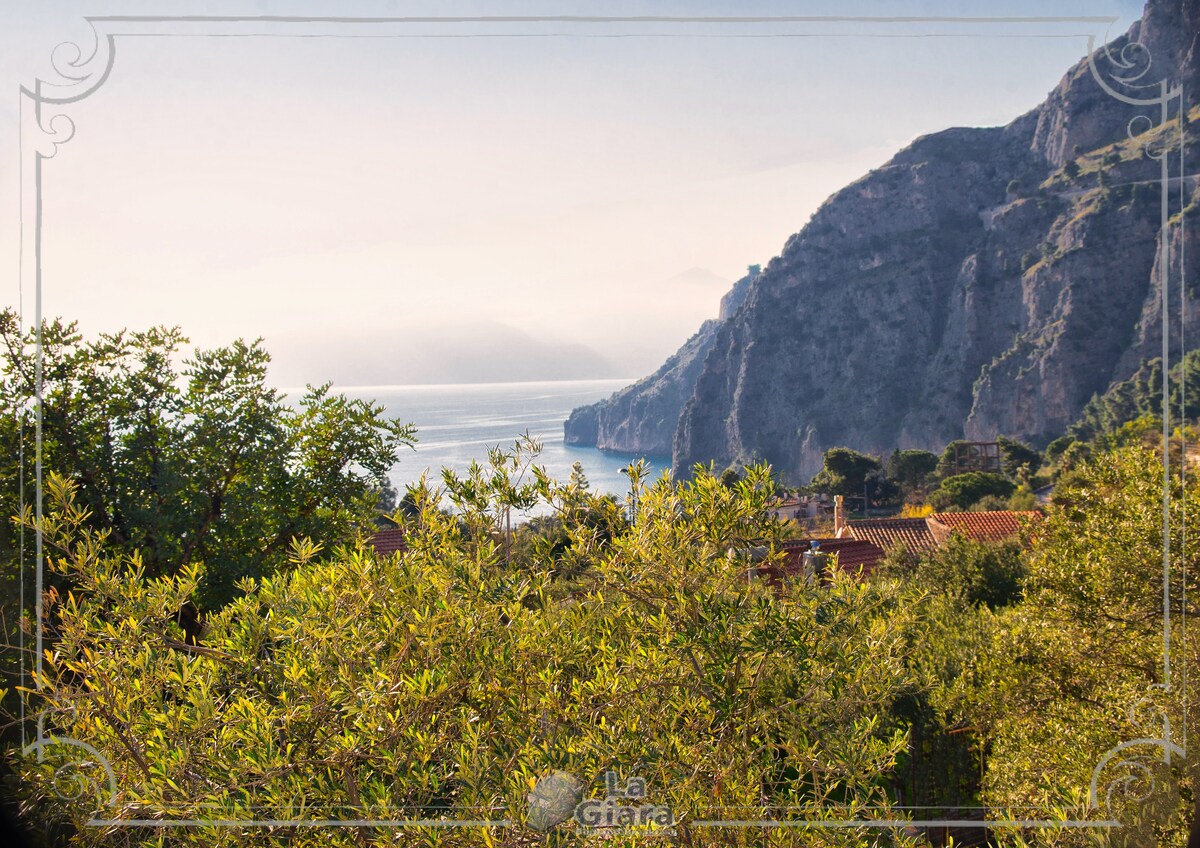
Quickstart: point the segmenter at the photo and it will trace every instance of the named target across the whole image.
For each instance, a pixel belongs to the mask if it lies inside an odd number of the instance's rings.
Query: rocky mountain
[[[843,445],[881,454],[897,447],[937,449],[954,438],[984,439],[1004,434],[1042,445],[1064,432],[1092,397],[1135,373],[1146,360],[1161,355],[1161,299],[1163,251],[1171,272],[1172,358],[1179,357],[1178,338],[1198,337],[1198,228],[1173,227],[1160,244],[1160,164],[1143,153],[1179,143],[1178,121],[1159,127],[1154,111],[1126,103],[1104,91],[1085,60],[1071,69],[1041,105],[1003,127],[950,129],[918,139],[883,166],[832,196],[750,283],[741,309],[698,335],[687,367],[672,366],[630,388],[628,405],[613,398],[596,418],[596,445],[623,450],[641,450],[632,434],[655,433],[645,444],[660,445],[671,408],[686,393],[671,438],[676,473],[712,461],[719,467],[765,458],[790,482],[808,482],[829,446]],[[1094,57],[1100,76],[1111,87],[1141,98],[1158,88],[1126,89],[1113,78],[1145,71],[1137,83],[1182,82],[1187,99],[1186,145],[1190,147],[1200,126],[1200,0],[1150,0],[1140,22]],[[1168,193],[1169,215],[1195,220],[1200,188],[1194,175],[1174,178]],[[637,389],[665,385],[672,385],[669,403],[636,403]],[[1178,292],[1180,257],[1186,257],[1188,291]],[[1179,155],[1170,154],[1171,174],[1179,174]],[[583,425],[575,438],[591,443]]]
[[[670,456],[679,415],[693,391],[702,366],[715,340],[718,327],[744,303],[751,282],[759,272],[759,266],[750,266],[748,274],[737,281],[721,301],[718,319],[706,321],[694,335],[653,374],[597,403],[574,410],[563,426],[566,444],[582,444],[603,449],[649,456]]]

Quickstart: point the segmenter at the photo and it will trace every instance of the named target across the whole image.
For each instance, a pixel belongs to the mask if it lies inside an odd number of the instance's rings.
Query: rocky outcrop
[[[761,270],[761,265],[752,265],[747,268],[748,273],[736,282],[720,301],[718,320],[724,321],[731,317],[744,303],[749,292],[750,286]]]
[[[691,395],[700,370],[716,336],[718,326],[737,311],[744,301],[751,283],[759,271],[757,266],[751,266],[749,273],[737,281],[721,301],[719,319],[705,322],[695,334],[653,374],[600,402],[574,410],[564,425],[564,439],[567,444],[595,446],[605,450],[649,456],[670,456],[677,422],[684,404]]]
[[[1200,339],[1200,245],[1193,222],[1182,245],[1179,226],[1160,237],[1160,163],[1142,153],[1178,144],[1179,124],[1157,129],[1158,114],[1112,97],[1097,81],[1086,59],[1071,69],[1043,104],[1004,127],[951,129],[920,138],[886,164],[831,197],[744,290],[744,301],[689,343],[688,354],[578,420],[579,439],[596,444],[661,446],[671,408],[681,405],[671,444],[675,472],[685,474],[695,463],[728,465],[766,459],[790,483],[805,483],[820,468],[824,451],[839,444],[880,454],[903,447],[937,450],[955,438],[985,439],[1003,434],[1041,445],[1062,434],[1092,397],[1134,373],[1145,360],[1162,354],[1161,290],[1165,267],[1172,268],[1169,298],[1173,337]],[[1189,91],[1187,145],[1200,127],[1199,0],[1151,0],[1140,22],[1093,57],[1107,85],[1121,89],[1113,74],[1144,84],[1167,78]],[[1200,197],[1196,177],[1175,178],[1168,190],[1168,215],[1195,217]],[[1190,287],[1178,291],[1181,256]],[[1122,89],[1142,98],[1157,88]],[[1170,173],[1178,176],[1179,156],[1173,154]],[[1184,352],[1173,342],[1172,358]]]
[[[1002,128],[949,130],[919,139],[884,166],[832,196],[755,281],[741,310],[720,327],[675,432],[672,461],[678,474],[698,463],[734,464],[766,459],[791,482],[804,482],[820,468],[823,451],[838,444],[883,454],[897,447],[937,449],[954,438],[992,438],[1001,433],[1042,445],[1063,432],[1093,395],[1129,375],[1161,345],[1158,163],[1140,155],[1139,143],[1162,144],[1149,122],[1134,123],[1144,134],[1130,141],[1125,128],[1140,110],[1105,94],[1084,62],[1072,69],[1043,105]],[[1197,2],[1152,2],[1131,35],[1141,38],[1158,74],[1195,81]],[[1188,337],[1197,338],[1197,291],[1170,294],[1172,323],[1183,320]],[[1195,212],[1195,179],[1171,185],[1169,214],[1180,215],[1180,187]],[[1108,49],[1130,61],[1141,54],[1123,36]],[[1189,281],[1197,279],[1196,246],[1184,247]],[[1179,246],[1168,242],[1167,254],[1178,281]]]
[[[1190,107],[1200,103],[1196,83],[1200,81],[1200,56],[1197,35],[1200,31],[1200,5],[1193,0],[1149,0],[1142,17],[1128,32],[1096,52],[1096,65],[1110,86],[1138,97],[1154,96],[1157,82],[1165,77],[1182,84]],[[1083,151],[1088,151],[1109,143],[1124,134],[1125,124],[1136,113],[1104,91],[1090,69],[1087,61],[1082,61],[1069,71],[1036,111],[1037,123],[1032,141],[1034,149],[1053,167],[1060,167]],[[1136,88],[1114,85],[1113,75],[1141,84],[1152,83],[1152,87]],[[1115,120],[1123,114],[1125,120]]]

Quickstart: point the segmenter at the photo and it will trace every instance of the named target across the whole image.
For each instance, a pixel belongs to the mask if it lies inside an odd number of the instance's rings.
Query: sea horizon
[[[370,390],[422,389],[458,388],[463,389],[486,387],[515,387],[537,385],[565,384],[621,383],[623,387],[639,381],[644,377],[614,377],[610,378],[586,378],[477,382],[366,384],[340,384],[334,381],[332,388],[337,391],[354,392],[364,392]],[[300,393],[306,390],[306,386],[275,387],[277,391],[287,394]],[[311,383],[315,386],[321,383]]]
[[[535,462],[557,481],[567,482],[577,461],[582,467],[593,493],[625,496],[630,483],[621,470],[637,459],[646,459],[653,480],[670,468],[670,457],[608,451],[593,447],[565,444],[562,425],[573,409],[604,399],[635,381],[625,378],[597,378],[593,379],[460,383],[333,386],[333,390],[354,398],[369,399],[384,406],[384,415],[414,424],[417,440],[414,451],[403,450],[388,477],[401,495],[425,473],[432,484],[440,484],[442,468],[449,468],[464,476],[473,460],[486,465],[490,448],[510,448],[526,433],[541,442],[542,450]],[[549,511],[544,505],[525,513],[529,518]],[[292,389],[291,393],[281,390],[295,400],[304,389]]]

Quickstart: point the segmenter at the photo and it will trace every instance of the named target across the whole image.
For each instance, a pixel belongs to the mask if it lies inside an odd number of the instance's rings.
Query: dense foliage
[[[958,448],[969,443],[959,440],[947,445],[940,456],[924,450],[894,450],[885,463],[879,458],[844,447],[832,448],[824,453],[822,469],[812,478],[807,491],[843,496],[852,504],[865,504],[872,508],[894,508],[902,503],[912,505],[927,503],[940,510],[1001,509],[1029,509],[1036,503],[1031,486],[1034,475],[1043,464],[1043,455],[1033,448],[1014,439],[1000,436],[998,440],[999,473],[979,471],[957,472],[955,459]]]
[[[937,468],[938,456],[932,452],[921,450],[908,449],[894,451],[886,463],[886,470],[888,477],[895,481],[905,495],[922,490],[931,480]]]
[[[286,564],[288,543],[296,535],[334,541],[367,526],[400,449],[413,441],[412,427],[385,418],[380,405],[331,393],[328,385],[307,388],[294,407],[266,383],[269,355],[258,342],[197,351],[179,365],[180,349],[187,341],[178,329],[156,328],[142,332],[118,332],[85,342],[73,323],[53,321],[43,325],[43,459],[45,470],[73,476],[91,528],[106,531],[109,552],[138,553],[147,576],[168,575],[191,563],[207,565],[195,601],[212,609],[232,599],[237,578],[267,575]],[[19,470],[23,462],[26,502],[32,503],[35,360],[33,331],[24,333],[13,310],[0,311],[0,458],[0,512],[11,517],[18,512]],[[7,565],[17,558],[18,540],[10,523],[0,528],[0,561]]]
[[[460,818],[510,820],[513,828],[429,828],[286,831],[290,844],[522,844],[543,839],[524,828],[525,800],[536,778],[561,768],[591,781],[606,769],[647,779],[651,801],[671,807],[682,844],[795,844],[789,831],[705,827],[697,820],[799,816],[812,818],[892,816],[886,778],[906,740],[888,708],[908,683],[905,655],[914,617],[899,588],[842,580],[821,591],[748,580],[745,546],[775,532],[764,508],[774,487],[765,469],[753,469],[732,489],[700,471],[688,484],[636,484],[636,508],[627,531],[600,545],[594,528],[572,518],[570,487],[534,480],[567,524],[573,556],[589,560],[590,585],[555,598],[549,568],[515,567],[506,543],[505,501],[522,488],[504,477],[514,451],[469,475],[485,485],[450,492],[462,514],[443,513],[430,489],[420,489],[407,554],[382,559],[357,546],[315,564],[313,544],[294,544],[290,573],[240,584],[245,594],[211,618],[203,646],[183,646],[169,615],[196,588],[198,570],[151,578],[129,556],[108,554],[104,532],[91,529],[74,484],[52,477],[47,537],[63,550],[55,566],[73,577],[78,589],[52,610],[59,637],[37,700],[54,734],[87,742],[113,763],[117,801],[105,814],[116,819]],[[76,751],[62,748],[23,762],[25,793],[37,815],[77,829],[96,807],[90,794],[68,804],[55,796],[55,770]],[[198,827],[161,831],[168,844],[268,844],[284,831]],[[125,845],[127,830],[87,826],[74,832],[78,844]],[[859,845],[866,835],[838,827],[815,835],[811,844]],[[568,824],[555,839],[579,836]]]
[[[951,476],[942,481],[939,489],[930,495],[929,502],[938,510],[966,510],[976,503],[987,497],[1007,498],[1015,492],[1018,486],[1001,474],[974,471]]]
[[[963,706],[991,747],[982,797],[991,804],[1011,809],[1035,806],[1078,809],[1103,755],[1119,743],[1136,738],[1161,739],[1168,727],[1176,745],[1197,734],[1198,687],[1191,676],[1200,659],[1198,559],[1192,537],[1200,498],[1200,488],[1190,481],[1186,493],[1176,477],[1171,489],[1172,582],[1169,586],[1170,627],[1164,630],[1162,457],[1137,445],[1098,455],[1072,483],[1036,530],[1036,542],[1027,557],[1024,601],[999,613],[988,658],[978,665],[986,682]],[[1184,833],[1180,823],[1196,788],[1197,755],[1194,742],[1187,758],[1175,756],[1167,767],[1162,748],[1146,744],[1127,751],[1098,776],[1100,792],[1115,788],[1113,814],[1134,828],[1111,835],[1115,845],[1183,845]],[[1083,834],[1057,834],[1043,842],[1058,845],[1090,844]],[[1164,690],[1164,637],[1171,636],[1171,675]],[[1151,796],[1144,805],[1129,802],[1143,792]]]
[[[1143,416],[1162,416],[1162,360],[1157,358],[1145,363],[1128,379],[1113,385],[1103,394],[1094,396],[1084,408],[1076,422],[1068,430],[1068,436],[1080,441],[1089,441],[1114,432],[1124,424]],[[1188,421],[1200,417],[1200,349],[1189,352],[1170,368],[1168,394],[1173,417],[1177,414]]]
[[[52,476],[46,537],[61,553],[53,562],[77,587],[50,610],[57,641],[33,705],[45,710],[47,732],[93,745],[113,766],[117,801],[103,814],[114,819],[466,819],[504,821],[504,827],[173,828],[155,833],[169,844],[568,844],[583,836],[572,822],[543,835],[526,828],[527,796],[539,778],[561,769],[583,777],[590,797],[602,796],[603,771],[646,778],[650,801],[671,807],[679,844],[909,845],[904,833],[845,829],[715,828],[701,823],[711,819],[906,817],[900,804],[933,807],[988,805],[994,818],[1068,820],[1111,815],[1130,825],[1122,829],[1014,828],[1002,837],[1009,845],[1183,845],[1196,754],[1160,766],[1148,801],[1132,804],[1119,762],[1105,754],[1126,739],[1161,738],[1160,708],[1177,735],[1196,732],[1196,683],[1180,673],[1197,662],[1197,566],[1189,547],[1188,607],[1180,583],[1171,594],[1176,665],[1170,693],[1162,691],[1161,468],[1154,454],[1136,445],[1095,458],[1020,545],[957,540],[915,561],[896,557],[870,581],[840,578],[827,587],[749,579],[754,546],[778,540],[781,526],[764,517],[775,487],[766,469],[753,467],[732,487],[700,469],[687,483],[647,482],[635,467],[625,503],[590,495],[581,472],[559,485],[533,465],[537,444],[526,441],[457,476],[410,491],[409,551],[384,559],[359,546],[340,546],[319,562],[317,543],[293,543],[290,571],[239,586],[245,594],[211,618],[202,645],[186,645],[171,616],[203,576],[197,567],[152,578],[134,556],[108,550],[108,531],[94,529],[74,483]],[[127,845],[129,829],[81,825],[96,808],[95,796],[61,797],[79,750],[55,746],[20,761],[27,816],[86,845]],[[511,510],[533,500],[552,506],[551,524],[511,529]],[[1177,519],[1196,513],[1197,491],[1173,491]],[[1088,785],[1099,765],[1100,807],[1088,809]],[[630,845],[660,838],[654,829],[622,837]],[[1153,743],[1136,750],[1154,771]]]
[[[883,463],[876,457],[843,447],[836,447],[826,451],[823,458],[823,468],[813,478],[808,489],[812,491],[858,499],[863,505],[891,503],[902,492],[896,482],[885,472]]]
[[[826,451],[823,457],[823,469],[811,480],[810,487],[813,491],[834,495],[853,496],[861,496],[869,474],[881,470],[882,466],[878,458],[844,447],[835,447]]]
[[[1190,673],[1200,658],[1195,544],[1183,542],[1200,504],[1200,486],[1172,486],[1173,581],[1170,593],[1172,664],[1169,689],[1164,689],[1164,619],[1161,455],[1136,444],[1099,454],[1076,469],[1042,519],[1026,526],[1023,544],[973,542],[953,537],[940,550],[915,558],[894,550],[885,562],[880,579],[904,581],[910,589],[925,593],[911,663],[921,686],[895,707],[910,723],[910,746],[897,771],[910,795],[929,805],[983,803],[996,818],[1084,820],[1108,814],[1127,826],[1107,833],[1080,829],[1006,828],[1000,845],[1183,845],[1194,806],[1198,756],[1176,752],[1169,766],[1163,762],[1164,720],[1178,748],[1196,732],[1200,697]],[[1117,745],[1139,738],[1146,740],[1106,759]],[[1089,806],[1089,785],[1096,777],[1099,807]]]
[[[1163,624],[1162,468],[1153,416],[1134,417],[1091,441],[1062,441],[1046,454],[1002,438],[1002,474],[949,474],[933,453],[900,450],[883,461],[845,448],[830,450],[813,488],[888,499],[922,495],[943,510],[1014,504],[1035,475],[1056,474],[1060,485],[1042,520],[1008,543],[951,540],[919,558],[893,552],[878,573],[861,580],[839,575],[829,585],[755,579],[761,568],[779,564],[788,527],[767,517],[778,490],[768,468],[649,481],[643,464],[630,465],[628,497],[595,496],[580,465],[561,483],[537,466],[538,443],[527,437],[459,474],[448,470],[395,499],[385,475],[413,433],[376,406],[311,387],[295,409],[266,386],[266,351],[241,342],[173,364],[182,336],[162,329],[83,342],[72,326],[45,326],[47,514],[40,528],[51,551],[44,673],[26,702],[49,736],[90,746],[52,743],[39,752],[10,751],[25,816],[47,840],[87,845],[575,844],[589,837],[569,820],[548,834],[529,829],[528,793],[557,769],[582,777],[589,797],[603,796],[604,771],[646,779],[650,802],[671,808],[676,827],[608,836],[624,844],[918,845],[920,833],[892,828],[714,826],[711,821],[909,819],[925,811],[979,807],[1001,821],[1119,818],[1122,829],[1010,826],[1000,830],[1001,845],[1182,845],[1196,780],[1197,688],[1197,558],[1192,551],[1199,487],[1172,480],[1170,626]],[[4,507],[14,513],[20,449],[31,381],[29,341],[4,312],[0,436],[9,446]],[[397,503],[408,550],[383,558],[364,546],[363,530],[381,498]],[[260,820],[425,821],[425,825],[329,827],[250,826]],[[198,641],[179,629],[178,612],[193,602],[209,611]],[[35,532],[30,512],[0,536],[8,578],[19,529]],[[202,821],[189,827],[129,828],[129,821]],[[438,819],[502,822],[493,826],[438,827]],[[1169,448],[1173,468],[1183,463],[1184,430]],[[1165,637],[1172,647],[1170,676],[1162,660]]]

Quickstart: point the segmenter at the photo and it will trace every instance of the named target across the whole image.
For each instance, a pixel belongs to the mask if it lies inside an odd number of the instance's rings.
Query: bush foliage
[[[551,569],[506,560],[504,500],[515,488],[494,477],[458,515],[442,511],[433,489],[419,488],[407,553],[383,559],[360,547],[342,547],[320,563],[315,542],[295,541],[290,572],[240,584],[242,595],[210,619],[202,646],[187,646],[170,616],[193,592],[203,574],[193,566],[171,576],[147,577],[136,556],[110,554],[105,531],[91,529],[74,483],[52,477],[46,536],[61,552],[54,564],[77,588],[51,609],[55,641],[36,702],[53,734],[88,743],[112,764],[117,792],[112,819],[470,818],[513,821],[513,828],[375,828],[288,832],[289,844],[525,844],[524,802],[535,779],[559,768],[592,780],[606,769],[647,779],[652,800],[674,810],[677,837],[705,845],[716,835],[746,844],[788,844],[789,834],[703,830],[696,819],[768,817],[786,805],[808,817],[890,815],[887,775],[906,742],[888,708],[910,681],[904,654],[913,614],[899,588],[842,580],[819,592],[746,579],[750,558],[739,550],[773,532],[764,511],[774,483],[760,467],[731,488],[699,470],[690,483],[635,484],[637,508],[627,531],[600,545],[594,528],[561,510],[573,556],[588,560],[589,584],[554,598]],[[128,830],[83,826],[97,805],[91,794],[66,803],[56,796],[56,770],[76,751],[66,748],[21,761],[28,808],[75,830],[76,844],[124,845]],[[271,829],[197,828],[162,831],[169,844],[274,844]],[[541,478],[540,495],[561,506],[580,494]],[[821,844],[859,844],[863,835],[834,829]],[[560,838],[579,836],[568,824]]]
[[[113,766],[115,800],[106,807],[107,777],[75,748],[55,744],[18,758],[26,817],[80,845],[126,845],[141,831],[86,823],[98,812],[113,820],[468,819],[507,822],[505,827],[295,828],[193,826],[151,832],[156,844],[381,844],[475,845],[571,844],[589,838],[571,821],[544,835],[526,827],[527,797],[539,779],[560,769],[582,777],[589,797],[601,796],[604,771],[646,779],[650,801],[672,809],[675,827],[610,837],[622,844],[916,845],[899,830],[710,828],[713,818],[906,818],[905,805],[985,806],[999,819],[1116,817],[1124,829],[1008,828],[1002,845],[1183,845],[1197,757],[1179,748],[1171,764],[1160,763],[1164,716],[1180,741],[1200,710],[1195,683],[1178,672],[1197,662],[1196,562],[1170,595],[1176,667],[1170,692],[1162,689],[1161,468],[1155,455],[1136,444],[1082,464],[1065,499],[1029,530],[1029,548],[958,541],[916,561],[897,559],[869,581],[838,577],[828,586],[751,579],[757,545],[773,560],[781,526],[764,517],[775,487],[767,468],[752,468],[732,487],[699,468],[689,482],[647,481],[635,467],[624,508],[589,493],[581,474],[559,485],[527,461],[536,445],[526,443],[434,488],[425,483],[409,491],[408,552],[383,558],[355,544],[320,553],[317,542],[294,540],[287,572],[239,584],[242,595],[210,619],[201,644],[188,644],[171,616],[200,584],[201,566],[150,577],[137,555],[110,551],[107,530],[92,527],[74,482],[52,475],[43,531],[74,591],[52,601],[42,686],[29,698],[50,736],[86,743]],[[1122,783],[1124,762],[1105,758],[1120,743],[1137,738],[1154,784]],[[509,530],[512,504],[533,498],[553,508],[552,528]],[[1195,514],[1198,491],[1175,486],[1173,517]],[[1102,790],[1096,807],[1087,795],[1094,774]],[[95,786],[70,776],[81,765]]]
[[[1190,541],[1200,499],[1196,483],[1171,479],[1169,524],[1171,583],[1163,584],[1163,473],[1150,418],[1109,428],[1104,438],[1055,446],[1059,488],[1044,517],[1017,541],[989,545],[953,537],[937,551],[914,558],[894,552],[872,577],[768,581],[755,576],[782,563],[786,527],[767,516],[779,487],[764,465],[720,476],[698,467],[687,481],[648,480],[644,464],[630,465],[627,498],[593,495],[581,466],[560,484],[536,465],[540,445],[528,436],[467,469],[413,485],[399,502],[407,550],[385,558],[365,545],[362,534],[396,451],[414,435],[375,406],[312,388],[294,411],[264,385],[266,354],[255,344],[197,353],[177,375],[168,364],[182,337],[162,330],[82,344],[71,326],[48,325],[46,514],[39,526],[27,509],[16,524],[45,538],[51,571],[41,625],[47,647],[25,703],[46,745],[9,751],[24,816],[48,845],[570,845],[595,839],[569,819],[547,834],[529,828],[528,797],[540,779],[563,770],[583,779],[585,797],[602,797],[605,771],[646,780],[649,802],[670,808],[675,825],[604,836],[613,845],[922,845],[915,828],[715,827],[712,820],[909,820],[927,808],[984,806],[993,819],[1068,821],[1109,816],[1123,828],[1003,827],[1000,845],[1184,845],[1196,779],[1197,697],[1199,564]],[[891,499],[942,481],[929,502],[945,510],[1027,501],[1042,455],[1017,441],[1002,439],[1002,474],[951,474],[927,451],[896,452],[887,462],[843,448],[830,451],[813,488]],[[7,314],[0,325],[10,343],[2,400],[13,413],[22,408],[27,354]],[[210,610],[198,639],[179,628],[178,611],[196,602]],[[0,431],[14,445],[20,433],[15,413]],[[284,822],[317,820],[354,826],[294,827]],[[1183,462],[1182,444],[1171,444],[1172,468]],[[497,823],[447,828],[447,819]]]

